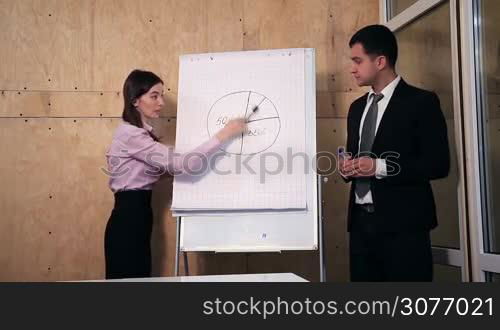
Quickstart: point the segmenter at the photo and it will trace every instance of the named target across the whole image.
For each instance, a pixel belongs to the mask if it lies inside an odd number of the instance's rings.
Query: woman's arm
[[[129,137],[126,142],[126,151],[129,156],[155,167],[160,167],[163,172],[168,172],[175,175],[200,171],[204,160],[207,160],[218,148],[221,144],[230,140],[245,131],[246,127],[246,122],[242,119],[236,119],[231,121],[212,138],[189,152],[181,154],[175,152],[173,147],[164,145],[153,140],[147,132],[143,130],[138,131],[138,134],[134,134]]]

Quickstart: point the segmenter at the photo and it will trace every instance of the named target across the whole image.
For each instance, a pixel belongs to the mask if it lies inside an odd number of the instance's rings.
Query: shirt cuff
[[[375,176],[377,179],[381,179],[387,177],[387,171],[386,160],[384,159],[376,159],[376,165]]]

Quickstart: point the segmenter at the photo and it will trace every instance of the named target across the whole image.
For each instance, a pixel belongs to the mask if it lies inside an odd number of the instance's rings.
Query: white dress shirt
[[[385,96],[378,102],[378,113],[376,123],[375,133],[376,135],[379,125],[395,89],[402,78],[398,75],[394,80],[385,87],[380,93]],[[377,179],[381,179],[387,176],[387,170],[386,163],[385,159],[376,159],[376,167],[375,176]],[[359,143],[361,143],[361,136],[365,118],[369,108],[373,101],[372,95],[376,93],[374,91],[372,88],[369,92],[367,100],[368,100],[362,116],[360,125],[359,130],[359,137],[360,135]],[[355,199],[355,204],[369,204],[373,203],[372,194],[370,190],[363,198],[359,198],[356,194]],[[359,144],[358,149],[359,151]]]

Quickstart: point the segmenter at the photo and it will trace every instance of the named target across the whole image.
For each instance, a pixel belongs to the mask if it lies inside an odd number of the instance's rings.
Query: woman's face
[[[143,117],[150,118],[159,118],[162,109],[165,103],[163,97],[163,83],[158,83],[151,88],[148,92],[143,95],[134,102],[134,106],[140,111]]]

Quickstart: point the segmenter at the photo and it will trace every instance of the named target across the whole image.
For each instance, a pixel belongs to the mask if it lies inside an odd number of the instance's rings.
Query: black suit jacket
[[[446,122],[440,106],[439,99],[435,93],[414,87],[401,80],[397,85],[379,125],[372,148],[372,157],[386,159],[388,177],[381,179],[371,178],[371,190],[375,209],[379,219],[376,226],[381,232],[429,230],[437,226],[436,208],[430,181],[445,177],[449,174],[450,162]],[[356,158],[359,150],[359,131],[361,119],[367,102],[368,93],[353,102],[348,113],[347,142],[346,149]],[[349,203],[348,222],[348,230],[351,230],[351,216],[355,198],[354,192],[356,180],[352,181]]]

